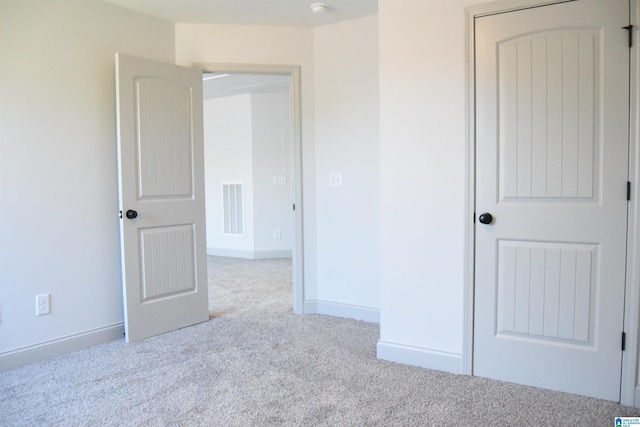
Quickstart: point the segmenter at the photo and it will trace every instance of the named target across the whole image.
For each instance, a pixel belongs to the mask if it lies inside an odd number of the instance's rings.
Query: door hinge
[[[629,201],[631,200],[631,182],[628,181],[627,184],[626,200]]]
[[[626,343],[626,333],[624,332],[622,332],[621,341],[621,347],[622,351],[625,351]]]
[[[474,211],[473,216],[473,222],[475,225],[476,221],[476,214]]]
[[[121,209],[119,212],[119,218],[122,219],[123,217],[123,213]]]
[[[634,26],[633,25],[629,25],[621,28],[628,31],[628,46],[631,48],[633,44],[633,30]]]

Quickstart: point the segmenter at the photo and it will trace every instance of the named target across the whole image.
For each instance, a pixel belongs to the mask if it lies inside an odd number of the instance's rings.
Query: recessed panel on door
[[[597,200],[601,157],[600,120],[600,41],[599,32],[592,29],[574,29],[565,31],[542,32],[498,43],[499,100],[500,200],[545,199],[550,202],[561,200]]]
[[[195,246],[194,225],[175,226],[140,229],[142,285],[142,304],[156,299],[196,291]]]
[[[582,345],[593,345],[591,327],[594,321],[594,306],[592,298],[597,297],[598,257],[597,245],[565,243],[514,241],[500,241],[498,259],[498,288],[496,310],[496,335],[504,339],[518,339],[525,338],[551,344],[561,342]]]
[[[191,106],[193,101],[191,88],[179,85],[171,81],[155,78],[137,78],[136,83],[137,154],[138,166],[138,199],[177,197],[193,198],[193,152],[192,117]]]

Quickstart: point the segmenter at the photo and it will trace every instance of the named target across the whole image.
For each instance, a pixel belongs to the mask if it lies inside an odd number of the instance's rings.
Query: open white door
[[[204,168],[202,125],[202,76],[198,70],[117,54],[116,61],[117,122],[121,222],[121,245],[123,280],[125,332],[127,343],[208,320],[208,300],[205,231]]]
[[[620,393],[625,276],[627,217],[629,63],[628,33],[621,28],[629,23],[629,4],[627,0],[583,0],[476,18],[476,204],[476,257],[473,374],[481,376],[618,401]]]

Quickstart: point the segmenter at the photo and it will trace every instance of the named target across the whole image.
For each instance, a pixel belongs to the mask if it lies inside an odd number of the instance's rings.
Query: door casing
[[[465,9],[466,21],[465,69],[466,73],[466,141],[465,160],[466,164],[465,231],[465,264],[463,302],[464,306],[463,333],[463,373],[473,375],[473,333],[475,272],[475,226],[474,222],[475,204],[475,19],[482,16],[580,0],[502,0],[492,3],[471,7]],[[636,378],[638,370],[638,338],[640,318],[640,153],[640,80],[632,78],[630,82],[629,177],[631,184],[631,200],[628,207],[627,256],[624,327],[626,334],[626,344],[623,356],[621,378],[621,404],[640,407],[640,388],[636,393]],[[637,76],[640,71],[639,54],[640,37],[634,33],[634,45],[631,51],[630,76]],[[637,28],[640,12],[640,0],[630,0],[632,22]]]
[[[233,64],[225,63],[193,63],[190,67],[213,73],[230,73],[279,74],[288,75],[290,79],[291,130],[292,142],[291,169],[293,173],[291,196],[292,204],[296,206],[293,212],[293,243],[292,248],[293,302],[293,313],[298,314],[304,314],[304,274],[302,204],[302,195],[301,120],[300,71],[300,67],[292,65]]]

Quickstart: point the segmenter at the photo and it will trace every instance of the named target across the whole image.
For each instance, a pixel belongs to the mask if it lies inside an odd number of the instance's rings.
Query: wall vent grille
[[[223,191],[223,203],[224,235],[244,236],[245,232],[244,215],[244,208],[243,187],[243,183],[224,183],[222,187]]]

